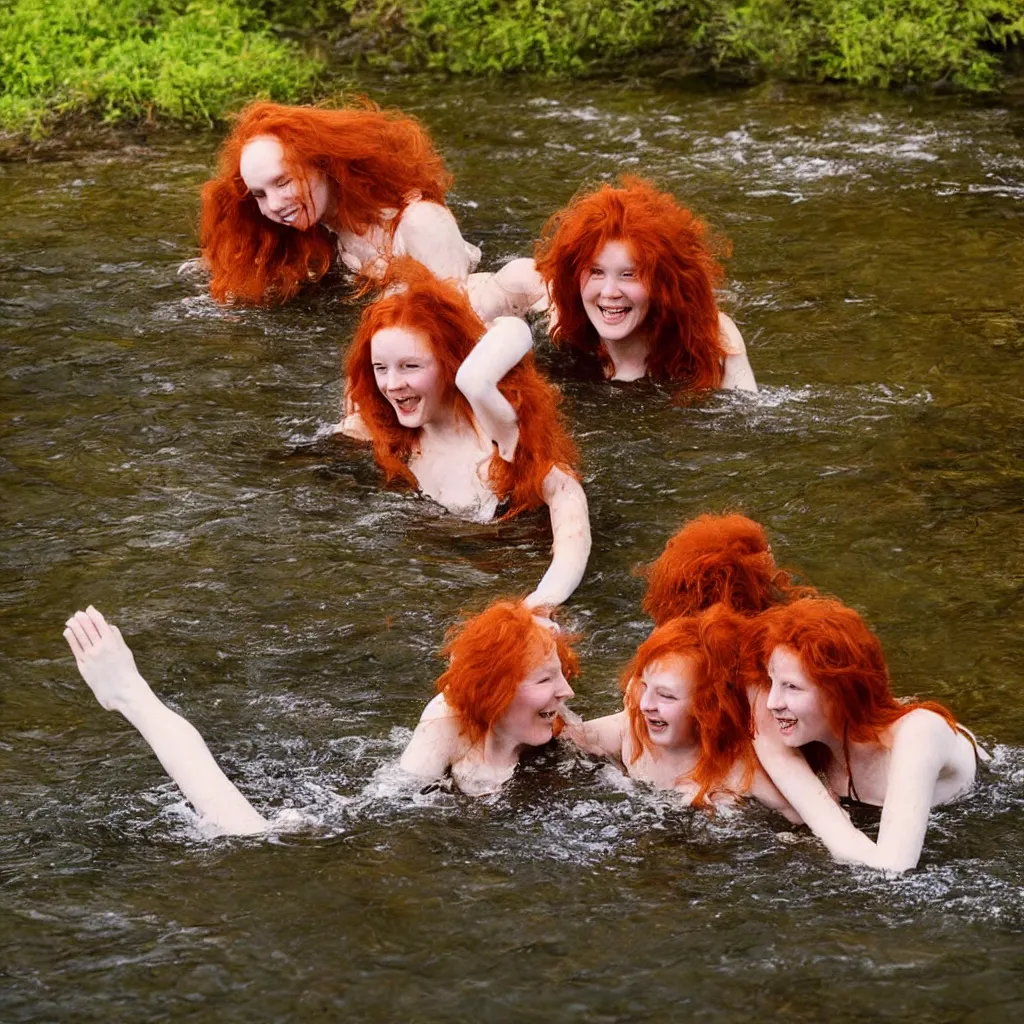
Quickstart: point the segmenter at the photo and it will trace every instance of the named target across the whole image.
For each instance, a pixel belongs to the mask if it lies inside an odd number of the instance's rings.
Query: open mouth
[[[555,710],[545,711],[539,712],[540,717],[547,721],[553,721],[556,716],[558,712],[556,708]]]
[[[294,208],[287,213],[282,214],[280,218],[282,222],[291,226],[294,224],[298,217],[300,212],[299,208]]]
[[[786,735],[792,732],[795,728],[797,724],[797,720],[793,718],[786,718],[776,717],[775,721],[782,734]]]
[[[597,307],[601,314],[603,321],[609,325],[615,325],[621,323],[628,315],[632,311],[632,307],[627,305],[603,305],[599,304]]]
[[[645,716],[645,720],[651,733],[658,733],[667,729],[667,722],[661,719],[648,716]]]
[[[420,401],[420,396],[414,395],[400,397],[391,399],[399,414],[408,415],[415,411]]]

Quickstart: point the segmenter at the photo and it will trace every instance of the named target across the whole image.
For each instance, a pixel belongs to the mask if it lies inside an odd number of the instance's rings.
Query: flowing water
[[[662,84],[475,84],[381,79],[365,84],[374,97],[416,113],[429,125],[458,179],[451,206],[490,267],[528,251],[543,222],[579,185],[631,171],[649,174],[706,217],[734,245],[724,306],[740,322],[762,391],[676,405],[662,388],[575,381],[539,346],[561,386],[581,446],[595,540],[589,573],[563,617],[585,635],[576,710],[594,716],[616,708],[616,672],[647,632],[634,565],[652,559],[680,522],[702,511],[739,508],[768,526],[778,559],[861,610],[883,637],[897,690],[945,701],[995,749],[994,764],[968,799],[934,813],[920,868],[896,880],[834,864],[815,839],[756,809],[709,820],[562,748],[538,752],[497,799],[416,793],[394,764],[440,669],[433,653],[460,610],[531,589],[546,565],[549,536],[543,515],[491,527],[454,522],[409,493],[382,490],[368,453],[324,438],[340,407],[339,357],[358,309],[330,292],[270,312],[219,308],[174,270],[193,253],[197,197],[218,143],[213,135],[94,136],[35,162],[0,164],[0,482],[3,582],[0,597],[0,1021],[468,1021],[817,1020],[1004,1021],[1024,1009],[1024,729],[1022,594],[1024,383],[1024,106],[777,88],[708,92]],[[231,777],[261,810],[291,824],[271,838],[235,840],[206,836],[142,740],[88,694],[60,635],[65,617],[91,601],[121,625],[154,689],[196,724]]]

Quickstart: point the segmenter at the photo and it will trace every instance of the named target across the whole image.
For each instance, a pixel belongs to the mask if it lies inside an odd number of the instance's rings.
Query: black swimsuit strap
[[[848,787],[848,797],[852,802],[862,803],[857,793],[852,774],[849,757],[847,728],[844,724],[844,734],[843,738],[844,754],[846,758]],[[967,738],[971,744],[977,768],[982,764],[976,739],[971,732],[960,724],[956,723],[954,729]]]
[[[956,722],[954,729],[969,740],[974,754],[976,765],[976,769],[981,766],[981,759],[978,746],[976,739],[970,730]]]
[[[848,783],[848,797],[857,803],[861,803],[860,799],[857,793],[852,774],[852,770],[850,762],[848,739],[848,726],[844,722],[843,744],[844,756],[846,760]]]

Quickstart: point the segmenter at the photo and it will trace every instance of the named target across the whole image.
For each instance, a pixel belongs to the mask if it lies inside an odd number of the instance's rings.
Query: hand
[[[84,611],[79,611],[67,621],[63,634],[70,647],[82,676],[104,709],[122,711],[134,699],[149,692],[148,685],[138,672],[133,656],[117,627],[107,623],[102,614],[91,605]]]
[[[553,632],[558,632],[558,626],[550,618],[548,614],[553,608],[557,607],[557,602],[552,602],[546,595],[540,585],[522,600],[522,604],[533,613],[536,619],[543,620],[542,624],[550,626]]]

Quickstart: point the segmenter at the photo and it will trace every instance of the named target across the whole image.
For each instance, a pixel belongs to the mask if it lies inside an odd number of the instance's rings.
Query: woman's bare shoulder
[[[719,310],[719,321],[722,343],[728,356],[742,355],[746,354],[746,346],[740,330],[730,316]]]

